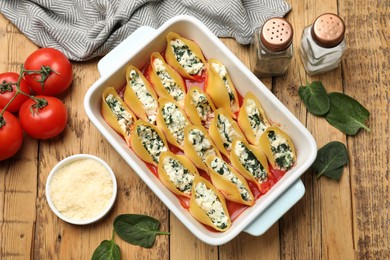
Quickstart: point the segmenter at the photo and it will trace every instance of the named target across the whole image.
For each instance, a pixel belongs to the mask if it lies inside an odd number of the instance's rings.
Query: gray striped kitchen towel
[[[136,29],[144,24],[156,28],[170,18],[180,14],[192,15],[200,20],[219,37],[234,37],[240,44],[248,44],[255,29],[261,26],[269,17],[283,17],[290,9],[290,5],[283,0],[138,0],[0,0],[0,10],[3,15],[14,24],[30,39],[39,46],[57,48],[64,52],[70,60],[81,61],[104,55],[121,42]]]

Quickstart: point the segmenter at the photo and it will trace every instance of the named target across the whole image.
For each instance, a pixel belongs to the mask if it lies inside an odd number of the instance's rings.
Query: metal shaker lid
[[[321,46],[327,48],[331,48],[336,46],[341,43],[344,38],[345,29],[345,25],[342,19],[338,16],[334,14],[330,13],[326,13],[321,15],[313,22],[311,33],[313,38],[316,43]]]
[[[264,46],[266,48],[272,51],[279,52],[284,50],[288,48],[292,41],[293,35],[293,29],[290,23],[286,19],[282,18],[271,18],[265,22],[262,28],[260,35],[261,42]]]

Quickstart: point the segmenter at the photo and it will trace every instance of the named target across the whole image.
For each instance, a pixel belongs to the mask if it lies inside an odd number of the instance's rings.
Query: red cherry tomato
[[[19,122],[16,117],[9,112],[5,111],[1,120],[0,116],[0,161],[7,159],[13,156],[20,148],[22,144],[23,140],[23,133],[22,128]]]
[[[19,74],[12,72],[8,72],[4,73],[0,73],[0,108],[4,108],[8,103],[15,95],[17,89],[15,84],[7,85],[7,83],[17,83],[19,78]],[[7,108],[6,110],[10,112],[17,112],[24,101],[28,99],[27,95],[19,94],[17,96]],[[25,93],[30,94],[30,91],[26,81],[23,79],[21,79],[20,84],[20,89]]]
[[[70,62],[66,56],[60,51],[52,48],[42,48],[37,50],[30,54],[26,60],[23,67],[27,70],[40,70],[44,66],[49,66],[52,70],[44,82],[44,85],[42,86],[40,81],[42,77],[38,74],[34,73],[25,75],[25,78],[28,84],[33,91],[38,94],[43,95],[55,96],[63,92],[70,87],[73,78],[72,71],[72,66]]]
[[[21,107],[19,113],[20,122],[23,129],[28,135],[36,139],[48,139],[56,136],[62,132],[66,127],[68,115],[67,110],[64,104],[58,99],[54,97],[44,96],[37,96],[34,98],[43,99],[47,101],[47,105],[42,107],[37,105],[36,101],[32,99],[28,99]]]

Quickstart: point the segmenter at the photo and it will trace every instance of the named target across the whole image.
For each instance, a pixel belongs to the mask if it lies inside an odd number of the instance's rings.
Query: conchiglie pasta
[[[181,196],[185,197],[190,198],[193,184],[194,178],[199,175],[197,168],[191,163],[188,158],[183,155],[176,155],[169,151],[161,153],[160,158],[158,165],[158,172],[159,178],[164,185],[171,191],[175,194]]]
[[[149,82],[144,76],[140,70],[131,64],[126,70],[126,76],[127,84],[124,93],[124,101],[136,115],[140,118],[153,124],[155,123],[156,119],[156,115],[158,107],[157,96]]]
[[[167,46],[165,54],[166,61],[174,68],[185,78],[196,80],[198,79],[204,70],[206,61],[200,48],[194,41],[182,37],[178,34],[170,31],[167,35]]]
[[[189,118],[192,123],[196,125],[202,125],[207,128],[209,128],[211,121],[214,117],[215,106],[210,98],[207,94],[203,92],[203,90],[196,86],[193,86],[188,92],[185,99],[185,111]]]
[[[255,200],[246,180],[230,166],[221,158],[217,156],[209,156],[206,161],[208,168],[212,184],[218,189],[225,198],[231,201],[250,206],[254,204]]]
[[[167,99],[160,96],[159,103],[159,107],[157,115],[157,125],[164,133],[168,142],[177,147],[183,150],[184,138],[184,128],[191,123],[188,119],[183,109],[182,110],[176,102]]]
[[[223,108],[227,111],[231,113],[233,118],[236,118],[236,114],[239,109],[239,102],[237,92],[228,72],[225,66],[221,62],[213,58],[208,60],[207,69],[208,67],[208,74],[206,83],[205,87],[205,91],[211,98],[217,108]]]
[[[229,113],[228,113],[222,108],[218,108],[215,113],[215,116],[211,122],[209,130],[209,133],[218,148],[222,153],[228,157],[230,153],[231,149],[231,145],[235,137],[239,137],[243,138],[244,136],[240,128],[236,122],[232,118]]]
[[[257,144],[259,139],[261,135],[270,124],[259,101],[257,99],[252,92],[249,92],[245,95],[243,103],[240,109],[237,122],[243,131],[248,141],[252,144]]]
[[[184,100],[186,92],[184,80],[182,78],[179,73],[168,64],[166,63],[164,59],[159,52],[153,52],[150,58],[151,71],[150,76],[150,80],[156,91],[159,96],[174,100],[183,108]]]
[[[158,165],[159,159],[161,153],[169,150],[168,145],[163,133],[154,125],[140,119],[136,121],[134,127],[134,131],[131,137],[131,147],[137,156],[144,161],[153,165],[156,166]]]
[[[267,157],[268,160],[274,168],[281,170],[288,170],[295,164],[296,160],[296,155],[295,148],[289,136],[277,126],[272,126],[267,128],[261,136],[259,140],[259,145],[261,149]]]
[[[243,177],[257,185],[259,189],[262,193],[267,192],[263,189],[261,184],[267,181],[271,175],[271,172],[269,171],[268,162],[266,156],[256,147],[251,145],[241,138],[235,138],[232,144],[232,150],[230,156],[230,160],[233,166],[237,171],[241,173]]]
[[[214,155],[221,156],[219,151],[213,142],[206,129],[202,126],[188,125],[184,130],[184,152],[187,157],[194,163],[196,167],[207,172],[206,159],[209,155]]]
[[[133,127],[136,120],[136,117],[127,106],[125,103],[117,93],[115,89],[110,86],[103,91],[102,96],[102,115],[106,122],[118,133],[125,139],[126,143],[130,146],[130,140],[132,133]]]
[[[222,195],[210,182],[200,176],[196,176],[194,181],[192,191],[190,202],[189,211],[194,218],[198,220],[198,221],[219,231],[225,231],[229,229],[231,225],[231,221],[229,213],[227,209],[226,202]]]

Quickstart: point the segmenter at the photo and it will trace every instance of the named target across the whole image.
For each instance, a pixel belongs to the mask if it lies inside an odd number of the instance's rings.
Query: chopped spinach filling
[[[257,158],[252,151],[247,148],[241,141],[239,144],[238,144],[243,151],[244,157],[243,155],[239,156],[239,159],[241,163],[247,171],[249,171],[256,180],[261,183],[267,180],[268,176],[268,175],[260,161]]]
[[[168,150],[163,141],[155,130],[149,126],[145,125],[139,125],[136,130],[139,137],[140,137],[142,144],[151,156],[154,162],[158,163],[159,161],[159,157],[161,153]]]
[[[175,57],[179,64],[191,75],[195,75],[200,74],[204,67],[204,66],[203,62],[199,59],[185,43],[179,39],[175,39],[177,40],[171,41],[171,43],[172,49]]]
[[[289,170],[292,166],[294,162],[293,154],[287,142],[287,140],[273,131],[269,131],[267,136],[271,144],[271,150],[274,155],[276,164],[280,169],[284,169]]]
[[[133,120],[131,114],[126,111],[126,110],[119,101],[114,95],[110,94],[105,98],[105,100],[111,111],[112,111],[116,118],[120,127],[125,131],[126,135],[130,135],[131,130],[131,126],[133,122]]]
[[[179,161],[173,158],[167,158],[164,162],[163,166],[170,179],[177,189],[184,193],[189,194],[191,193],[191,190],[193,185],[193,181],[195,176],[191,173],[189,169],[185,168],[185,166]]]
[[[223,159],[217,157],[211,161],[211,166],[214,171],[215,171],[224,178],[224,179],[229,181],[236,185],[236,186],[239,191],[241,198],[245,201],[251,201],[251,198],[247,188],[244,185],[234,173],[228,168],[227,163],[223,161]]]

